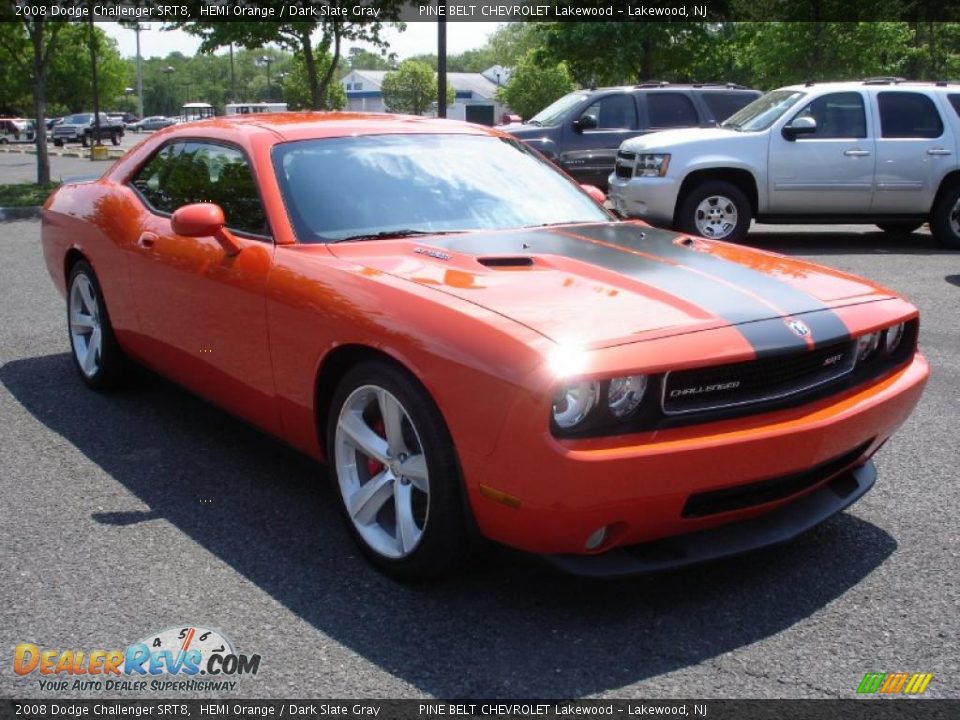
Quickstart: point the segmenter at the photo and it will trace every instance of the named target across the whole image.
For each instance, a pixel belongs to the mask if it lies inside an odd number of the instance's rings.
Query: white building
[[[448,118],[490,125],[499,123],[503,115],[511,111],[496,101],[497,79],[501,80],[500,84],[505,84],[510,71],[497,65],[482,73],[447,73],[447,82],[455,91],[455,102],[446,109]],[[382,92],[383,81],[388,71],[353,70],[340,81],[348,98],[345,110],[367,112],[386,112]],[[434,109],[430,114],[436,114]]]

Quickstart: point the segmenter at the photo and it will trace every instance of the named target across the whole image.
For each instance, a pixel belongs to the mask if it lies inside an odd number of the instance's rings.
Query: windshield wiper
[[[443,235],[461,231],[452,230],[444,231],[432,231],[412,229],[397,229],[381,231],[375,233],[359,234],[331,240],[328,242],[333,243],[386,239],[396,239],[415,236],[430,235]]]

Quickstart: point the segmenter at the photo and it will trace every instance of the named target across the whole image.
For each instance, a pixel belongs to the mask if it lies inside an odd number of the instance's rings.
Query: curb
[[[22,220],[39,219],[41,216],[41,206],[28,206],[26,207],[0,207],[0,222],[8,222]]]
[[[82,151],[60,151],[48,149],[48,157],[67,157],[74,158],[89,159],[89,154]],[[31,146],[28,148],[20,148],[0,147],[0,153],[15,154],[23,154],[36,155],[36,150]],[[120,150],[108,149],[108,157],[103,160],[113,160],[121,158],[125,154],[126,150]]]

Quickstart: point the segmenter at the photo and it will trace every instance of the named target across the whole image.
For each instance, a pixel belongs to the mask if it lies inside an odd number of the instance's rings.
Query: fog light
[[[602,526],[588,537],[585,544],[585,550],[594,550],[598,548],[603,544],[607,537],[608,531],[608,526]]]

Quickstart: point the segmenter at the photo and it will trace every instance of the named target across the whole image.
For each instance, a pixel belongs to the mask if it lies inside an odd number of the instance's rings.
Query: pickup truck
[[[927,221],[934,236],[950,248],[960,249],[960,86],[954,83],[907,82],[899,78],[871,78],[860,82],[797,84],[768,93],[729,118],[717,128],[667,131],[630,139],[621,145],[609,183],[609,200],[618,213],[717,240],[742,241],[753,220],[766,223],[843,223],[874,224],[887,233],[907,235]]]
[[[85,148],[96,139],[103,141],[107,139],[114,145],[119,145],[121,138],[125,132],[123,123],[111,120],[106,113],[100,113],[100,131],[98,137],[95,125],[95,117],[93,113],[80,113],[65,117],[62,122],[54,126],[52,137],[55,146],[60,147],[69,142],[80,142]]]

